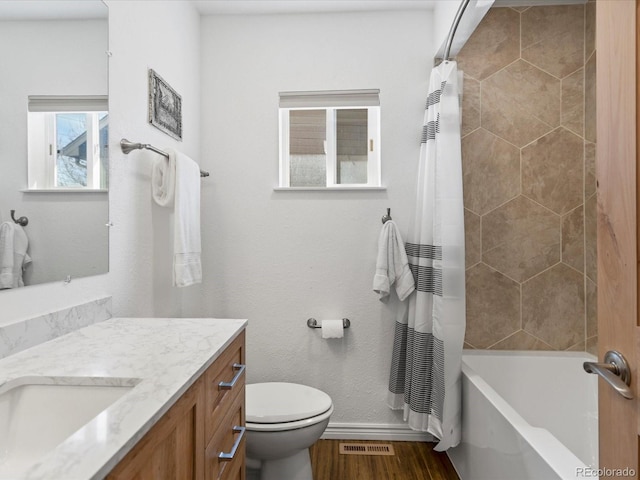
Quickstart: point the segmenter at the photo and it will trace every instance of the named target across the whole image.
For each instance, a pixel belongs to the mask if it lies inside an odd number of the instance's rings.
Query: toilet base
[[[309,453],[309,449],[304,449],[288,457],[270,460],[263,460],[261,465],[260,474],[260,480],[313,480],[313,476],[312,471]]]
[[[254,469],[247,466],[246,471],[246,480],[260,480],[260,470],[258,469]]]

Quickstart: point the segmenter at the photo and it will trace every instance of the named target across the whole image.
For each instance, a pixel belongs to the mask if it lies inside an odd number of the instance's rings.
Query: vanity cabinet
[[[245,440],[244,436],[245,414],[245,335],[243,330],[215,361],[157,422],[151,429],[107,476],[109,480],[137,479],[174,480],[190,479],[245,480]]]

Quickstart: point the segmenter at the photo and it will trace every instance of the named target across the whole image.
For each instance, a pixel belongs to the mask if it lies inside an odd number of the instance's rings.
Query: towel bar
[[[309,318],[307,321],[307,326],[310,328],[321,328],[321,322],[319,325],[315,318]],[[343,324],[343,328],[349,328],[351,323],[349,319],[347,318],[343,318],[342,320]]]
[[[134,150],[139,149],[147,149],[159,154],[169,159],[169,154],[149,144],[135,143],[123,138],[120,143],[121,149],[124,154],[127,154]],[[211,174],[208,172],[200,170],[200,177],[207,177]]]

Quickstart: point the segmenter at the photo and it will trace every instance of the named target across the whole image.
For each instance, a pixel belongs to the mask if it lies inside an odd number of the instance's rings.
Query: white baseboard
[[[375,424],[353,423],[330,423],[321,438],[323,439],[342,440],[375,440],[398,441],[414,441],[425,442],[434,440],[433,436],[425,432],[412,431],[408,426],[395,424]]]

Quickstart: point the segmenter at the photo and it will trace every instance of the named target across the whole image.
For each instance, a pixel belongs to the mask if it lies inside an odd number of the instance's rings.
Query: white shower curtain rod
[[[444,61],[450,61],[450,52],[455,34],[464,13],[470,1],[471,0],[463,0],[459,7],[455,17],[452,25],[448,34],[444,55]]]

